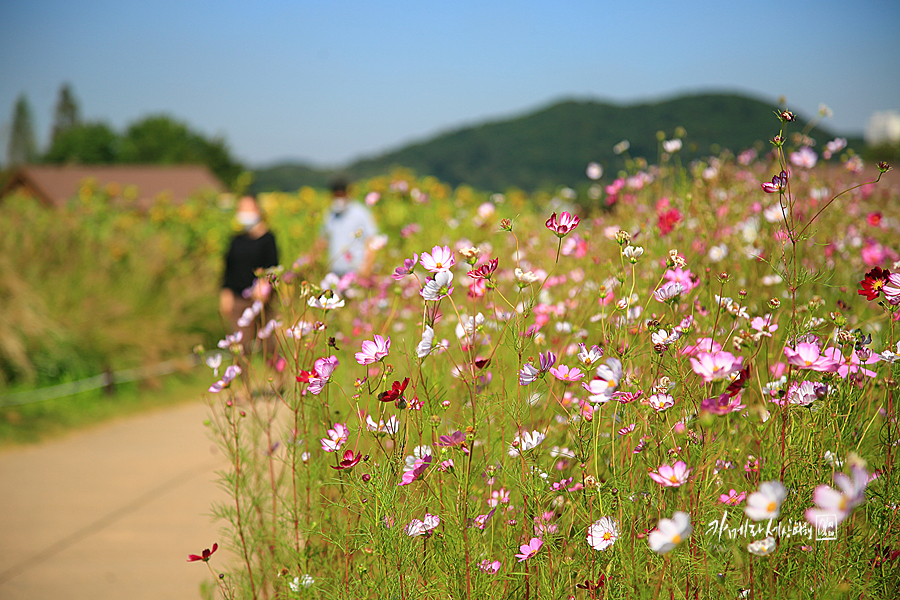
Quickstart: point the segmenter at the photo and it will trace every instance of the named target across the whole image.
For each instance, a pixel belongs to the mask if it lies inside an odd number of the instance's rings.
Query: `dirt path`
[[[203,424],[207,410],[201,402],[121,420],[34,447],[8,450],[0,454],[0,597],[4,600],[66,599],[71,600],[146,600],[199,598],[199,584],[211,576],[203,563],[186,563],[188,553],[198,553],[219,540],[218,528],[207,515],[212,501],[226,499],[213,483],[213,470],[224,467],[224,461],[211,444]]]

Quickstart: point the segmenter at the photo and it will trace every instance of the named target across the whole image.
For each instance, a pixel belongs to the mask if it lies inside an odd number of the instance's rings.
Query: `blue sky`
[[[783,94],[791,107],[811,117],[821,102],[832,108],[835,116],[823,124],[840,133],[861,133],[872,111],[900,109],[900,3],[895,0],[743,2],[536,2],[530,1],[456,2],[234,1],[7,0],[0,12],[0,137],[5,150],[15,97],[24,92],[30,100],[40,142],[46,145],[60,83],[71,82],[85,120],[103,120],[118,129],[147,114],[169,113],[208,135],[224,135],[235,155],[254,167],[285,159],[302,159],[322,165],[339,164],[465,125],[520,114],[565,97],[589,98],[626,103],[663,98],[686,91],[739,91],[773,102]]]

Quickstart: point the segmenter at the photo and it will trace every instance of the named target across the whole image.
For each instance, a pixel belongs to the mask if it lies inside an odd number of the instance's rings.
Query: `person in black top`
[[[248,324],[240,318],[258,299],[264,306],[262,313],[267,320],[273,317],[268,305],[270,289],[265,281],[257,282],[255,274],[256,269],[272,267],[278,265],[278,255],[275,237],[268,229],[263,219],[262,212],[255,197],[247,195],[241,198],[237,206],[236,219],[242,228],[242,232],[233,238],[225,258],[225,269],[220,297],[220,312],[230,323],[234,331],[243,331],[243,346],[246,350],[253,342],[262,320],[258,315]]]

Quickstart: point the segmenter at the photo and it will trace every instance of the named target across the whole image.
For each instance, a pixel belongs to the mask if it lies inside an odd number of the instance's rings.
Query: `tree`
[[[53,129],[52,132],[51,145],[55,144],[59,137],[74,127],[79,124],[78,106],[70,87],[67,83],[61,86],[58,99],[55,110]]]
[[[130,126],[121,140],[120,161],[124,163],[171,164],[203,164],[209,167],[229,188],[244,168],[232,158],[225,143],[222,139],[209,140],[197,133],[192,131],[183,123],[177,121],[166,115],[158,115],[148,117]]]
[[[120,141],[119,136],[107,125],[103,123],[78,124],[55,136],[51,148],[44,157],[44,162],[55,163],[102,164],[109,164],[118,162]]]
[[[10,166],[20,165],[33,161],[36,156],[36,146],[30,106],[26,97],[23,93],[17,100],[14,111],[13,122],[8,151],[8,161]]]

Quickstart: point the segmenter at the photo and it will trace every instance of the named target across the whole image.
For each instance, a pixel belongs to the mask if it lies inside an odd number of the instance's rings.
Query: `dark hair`
[[[337,193],[345,194],[347,190],[347,182],[343,178],[339,178],[332,181],[330,187],[332,194],[339,194]]]

